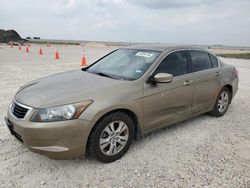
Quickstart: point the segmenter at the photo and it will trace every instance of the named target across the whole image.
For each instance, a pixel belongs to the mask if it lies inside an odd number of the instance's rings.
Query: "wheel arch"
[[[137,116],[134,112],[128,109],[124,108],[117,108],[119,109],[115,109],[107,112],[101,115],[95,123],[91,130],[87,140],[87,145],[89,145],[89,140],[90,136],[93,132],[97,126],[98,123],[106,116],[113,113],[119,112],[127,114],[132,120],[133,121],[134,129],[134,139],[137,140],[141,137],[142,133],[141,132],[141,128],[138,117]]]
[[[230,104],[232,100],[233,91],[233,89],[232,85],[228,84],[227,84],[221,89],[226,88],[230,91],[231,96],[230,97]]]

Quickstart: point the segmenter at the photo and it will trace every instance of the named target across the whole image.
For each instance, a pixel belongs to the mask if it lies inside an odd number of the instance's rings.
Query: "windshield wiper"
[[[104,77],[113,78],[111,79],[116,79],[116,78],[108,74],[101,72],[87,71],[87,72],[99,75]]]
[[[101,76],[108,77],[109,78],[116,79],[116,78],[108,74],[100,72],[96,73]]]
[[[134,80],[134,79],[127,78],[119,76],[116,76],[101,72],[89,71],[87,69],[86,73],[87,72],[99,75],[105,77],[107,77],[112,79],[125,80],[131,80],[129,81]]]
[[[114,79],[123,80],[130,80],[130,81],[134,79],[131,79],[120,76],[116,76],[101,72],[99,72],[98,75],[110,78]]]

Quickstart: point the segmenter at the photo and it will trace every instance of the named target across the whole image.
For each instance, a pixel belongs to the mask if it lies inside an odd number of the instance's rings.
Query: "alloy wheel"
[[[228,92],[224,91],[220,94],[220,96],[218,100],[218,111],[221,113],[223,113],[227,108],[229,101],[229,96]]]
[[[110,123],[104,128],[104,129],[101,134],[99,142],[99,147],[103,154],[110,156],[116,155],[118,153],[126,146],[129,136],[129,130],[127,124],[122,121],[115,121]]]

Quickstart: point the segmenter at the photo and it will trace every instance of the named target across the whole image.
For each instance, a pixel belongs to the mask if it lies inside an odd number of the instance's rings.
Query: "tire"
[[[109,163],[115,161],[120,158],[126,153],[130,146],[133,140],[134,136],[134,127],[132,119],[126,114],[121,112],[117,112],[106,115],[102,118],[95,126],[90,136],[89,141],[89,148],[90,154],[100,161],[105,163]]]
[[[227,87],[224,87],[221,91],[217,98],[216,102],[213,109],[209,114],[216,117],[220,117],[224,115],[227,111],[231,101],[231,97],[232,95],[230,91]]]

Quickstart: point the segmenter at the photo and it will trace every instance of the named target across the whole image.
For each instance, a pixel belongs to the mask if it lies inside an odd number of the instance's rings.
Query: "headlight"
[[[93,101],[92,100],[89,100],[79,103],[72,104],[55,107],[40,109],[36,111],[31,120],[31,121],[36,122],[47,122],[62,121],[66,120],[77,119],[81,114]]]

